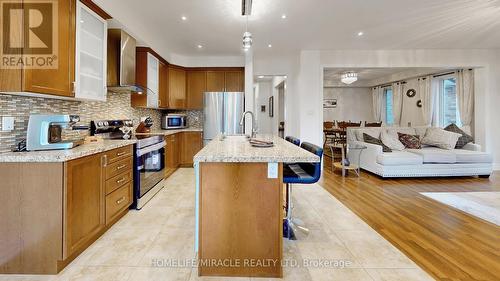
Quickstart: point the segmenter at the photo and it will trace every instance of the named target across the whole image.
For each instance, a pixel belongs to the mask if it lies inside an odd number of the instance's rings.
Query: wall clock
[[[416,90],[412,89],[409,89],[406,94],[407,96],[411,98],[415,96],[416,94]]]

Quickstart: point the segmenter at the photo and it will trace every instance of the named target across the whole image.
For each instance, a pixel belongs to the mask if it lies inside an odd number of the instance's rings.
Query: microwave
[[[162,125],[162,129],[178,129],[187,128],[187,119],[185,114],[169,114],[167,115],[163,115],[161,125]]]

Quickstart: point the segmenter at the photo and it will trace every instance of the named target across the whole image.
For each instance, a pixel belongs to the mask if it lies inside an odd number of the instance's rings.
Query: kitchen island
[[[206,145],[194,158],[196,174],[196,249],[198,253],[198,275],[203,276],[277,277],[282,277],[283,205],[283,162],[320,162],[319,157],[278,137],[272,136],[258,136],[259,139],[274,141],[274,146],[269,148],[260,148],[252,147],[247,138],[240,136],[219,137]]]

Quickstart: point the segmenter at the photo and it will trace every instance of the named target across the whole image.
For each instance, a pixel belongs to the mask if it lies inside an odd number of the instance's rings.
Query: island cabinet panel
[[[201,132],[182,132],[180,135],[181,140],[180,159],[180,164],[185,167],[193,167],[193,159],[194,155],[202,149],[202,145],[203,141]]]
[[[2,182],[0,186],[0,274],[13,273],[57,273],[57,260],[62,259],[62,223],[63,211],[61,201],[63,194],[63,163],[0,163],[0,177]]]
[[[268,178],[268,163],[213,163],[201,162],[199,167],[200,171],[199,232],[199,246],[198,253],[200,261],[198,272],[200,276],[230,276],[253,277],[282,277],[282,230],[283,218],[282,205],[283,201],[282,164],[278,167],[279,172],[277,178]],[[231,267],[211,266],[207,263],[210,259],[221,260],[228,259],[234,262]],[[245,261],[261,262],[263,266],[245,266]],[[235,265],[238,260],[240,265]]]
[[[66,172],[65,221],[64,234],[65,238],[64,259],[86,247],[89,242],[105,227],[105,217],[104,196],[105,196],[103,167],[104,163],[101,154],[97,154],[70,161],[66,163]]]

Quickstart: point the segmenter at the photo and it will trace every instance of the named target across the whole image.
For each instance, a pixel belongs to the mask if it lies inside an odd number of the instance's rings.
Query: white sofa
[[[361,152],[360,164],[361,168],[385,178],[396,177],[438,177],[461,176],[475,176],[488,177],[492,173],[493,161],[491,154],[481,151],[480,145],[470,143],[466,145],[461,149],[446,150],[435,147],[424,147],[421,149],[406,149],[402,151],[382,152],[382,146],[367,143],[361,140],[364,132],[371,134],[379,133],[383,130],[392,130],[398,132],[423,136],[427,128],[425,127],[417,127],[413,128],[405,127],[388,127],[372,128],[360,127],[360,128],[347,128],[347,140],[348,144],[359,144],[368,147]],[[350,150],[348,156],[352,163],[357,163],[360,151],[358,150]]]

